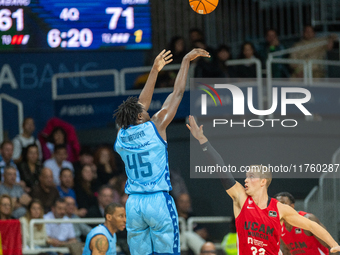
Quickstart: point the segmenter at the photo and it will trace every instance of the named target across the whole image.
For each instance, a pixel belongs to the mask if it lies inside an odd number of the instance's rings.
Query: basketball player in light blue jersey
[[[122,232],[125,228],[126,222],[126,215],[125,210],[123,206],[117,203],[110,203],[104,210],[105,223],[99,225],[91,230],[87,236],[85,244],[82,255],[116,255],[116,243],[117,239],[115,234],[118,230]]]
[[[115,113],[116,123],[120,127],[115,144],[115,149],[120,155],[125,164],[125,168],[128,179],[124,190],[129,196],[126,204],[128,241],[131,255],[162,254],[180,254],[179,238],[178,217],[173,199],[168,193],[171,189],[170,176],[168,163],[166,129],[174,117],[184,94],[190,62],[199,56],[210,57],[209,53],[202,49],[194,49],[183,57],[180,69],[176,78],[173,91],[167,98],[162,107],[151,119],[147,111],[150,105],[158,72],[167,64],[172,61],[170,51],[163,50],[156,58],[147,82],[139,97],[130,97],[120,105]]]

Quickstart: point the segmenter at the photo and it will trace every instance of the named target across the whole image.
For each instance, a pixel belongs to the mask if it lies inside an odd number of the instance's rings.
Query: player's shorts
[[[173,198],[166,192],[155,192],[157,193],[130,194],[126,204],[126,210],[127,218],[126,227],[128,234],[128,244],[130,249],[131,255],[164,254],[164,255],[173,254],[180,254],[179,230],[178,223],[178,215]]]

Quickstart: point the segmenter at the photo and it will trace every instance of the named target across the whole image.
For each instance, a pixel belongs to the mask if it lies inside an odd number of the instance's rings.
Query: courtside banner
[[[328,178],[336,178],[340,177],[340,149],[338,158],[335,154],[340,146],[340,82],[335,80],[319,83],[308,84],[303,81],[296,81],[280,79],[268,81],[264,79],[251,80],[243,79],[191,79],[190,102],[190,113],[196,121],[199,128],[202,124],[204,134],[223,159],[225,165],[219,165],[208,161],[197,140],[191,134],[190,143],[190,177],[195,178],[220,178],[223,173],[232,173],[235,178],[245,178],[247,172],[252,171],[264,172],[269,170],[275,178],[318,178],[322,175]]]
[[[76,129],[82,129],[103,127],[111,125],[114,125],[115,121],[113,118],[113,114],[120,104],[130,96],[112,96],[110,97],[106,97],[82,99],[62,100],[58,100],[54,101],[54,115],[75,126]],[[165,100],[170,93],[170,92],[154,93],[148,112],[151,116],[160,110]],[[175,119],[183,119],[189,115],[189,91],[185,91],[182,101],[178,109]]]
[[[22,253],[22,237],[21,232],[20,221],[18,220],[1,220],[0,223],[0,254],[3,255],[21,255]]]

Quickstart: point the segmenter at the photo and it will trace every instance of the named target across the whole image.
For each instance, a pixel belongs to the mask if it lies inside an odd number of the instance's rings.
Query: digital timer
[[[0,50],[23,50],[89,50],[115,48],[124,49],[149,49],[152,47],[151,38],[151,20],[149,0],[119,0],[107,1],[103,0],[99,1],[79,0],[23,0],[21,1],[5,1],[7,6],[4,6],[4,1],[0,1]]]
[[[88,47],[92,44],[93,38],[92,30],[85,28],[80,31],[76,29],[73,28],[66,32],[62,32],[62,33],[57,29],[53,29],[48,32],[47,39],[48,44],[51,48],[55,48],[61,45],[61,47],[75,48],[84,47],[84,48]],[[62,39],[67,39],[67,41],[62,41]]]

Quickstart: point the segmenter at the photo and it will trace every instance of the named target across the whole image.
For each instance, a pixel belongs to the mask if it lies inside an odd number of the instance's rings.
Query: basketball
[[[215,10],[218,4],[219,0],[189,0],[189,3],[191,7],[196,13],[201,14],[208,14]]]

